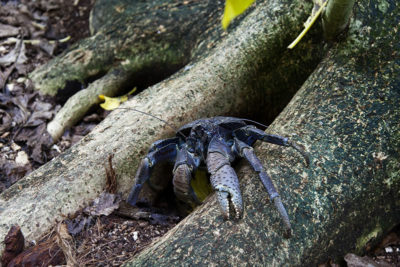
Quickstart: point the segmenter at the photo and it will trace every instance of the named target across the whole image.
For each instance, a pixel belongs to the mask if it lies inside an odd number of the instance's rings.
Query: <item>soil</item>
[[[69,148],[89,132],[106,116],[107,112],[99,108],[94,110],[73,128],[67,131],[57,143],[52,142],[46,131],[46,126],[66,100],[61,97],[50,97],[33,90],[33,87],[27,76],[33,69],[61,53],[75,41],[89,36],[88,16],[95,0],[77,0],[73,1],[59,0],[40,0],[36,1],[24,0],[1,1],[0,7],[0,193],[23,177]],[[56,229],[44,237],[38,245],[31,244],[32,248],[39,246],[56,245],[64,252],[63,264],[98,266],[118,266],[140,251],[155,239],[163,235],[181,219],[165,210],[142,209],[129,212],[119,199],[117,194],[108,188],[112,200],[103,202],[99,199],[100,211],[108,210],[112,206],[111,212],[95,213],[91,207],[82,210],[59,224],[66,226],[68,233],[62,237]],[[381,245],[366,252],[374,262],[383,260],[390,266],[400,266],[400,225],[384,238]],[[26,255],[34,256],[35,250],[26,250],[25,257],[18,260],[26,260]],[[43,258],[35,256],[38,264],[43,264]],[[331,262],[320,266],[336,265]],[[112,173],[112,166],[109,166],[108,173]]]
[[[119,266],[150,244],[152,240],[165,234],[172,225],[154,224],[145,220],[127,220],[115,215],[98,217],[93,225],[78,235],[74,237],[77,255],[76,260],[80,266],[96,265],[97,266]]]

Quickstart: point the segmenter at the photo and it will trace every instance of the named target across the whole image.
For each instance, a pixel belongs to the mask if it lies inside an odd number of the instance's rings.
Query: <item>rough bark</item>
[[[268,1],[268,3],[260,3],[259,7],[249,14],[241,25],[204,55],[170,78],[145,90],[130,101],[125,107],[131,107],[146,111],[161,118],[178,127],[194,119],[219,115],[245,115],[261,110],[265,113],[260,117],[267,117],[274,112],[273,108],[265,111],[265,107],[272,107],[274,103],[283,103],[307,77],[319,59],[317,55],[322,55],[322,45],[317,45],[308,40],[296,52],[286,51],[285,47],[299,30],[311,7],[300,1]],[[136,168],[151,142],[173,135],[172,131],[159,121],[131,111],[116,111],[103,121],[96,129],[70,150],[27,176],[0,195],[0,239],[6,234],[10,226],[15,223],[19,224],[27,240],[36,239],[65,215],[74,212],[94,198],[102,191],[105,184],[105,173],[104,168],[109,154],[114,154],[113,165],[116,169],[120,192],[125,193],[130,189]]]

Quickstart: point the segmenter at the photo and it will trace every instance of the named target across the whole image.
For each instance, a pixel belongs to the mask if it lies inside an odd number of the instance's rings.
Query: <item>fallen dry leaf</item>
[[[366,267],[364,266],[373,267],[392,267],[392,265],[384,261],[380,261],[378,262],[367,256],[361,257],[351,253],[348,253],[344,258],[346,262],[348,267]]]
[[[8,267],[21,266],[38,266],[61,265],[66,263],[64,254],[54,238],[51,238],[48,240],[40,243],[26,250],[21,253],[11,261],[8,265]]]
[[[12,50],[7,54],[1,57],[0,58],[0,65],[6,67],[16,62],[16,64],[24,64],[27,60],[27,58],[25,54],[26,52],[24,43],[22,42],[21,46],[19,48],[19,41],[15,46],[13,50]],[[18,61],[17,59],[18,57]]]
[[[107,216],[111,214],[114,210],[118,209],[121,198],[119,195],[107,193],[108,192],[103,192],[93,201],[92,205],[84,209],[84,212],[92,216],[98,216],[103,215]]]
[[[8,37],[13,36],[14,36],[18,35],[19,31],[19,28],[13,26],[0,23],[0,38]]]

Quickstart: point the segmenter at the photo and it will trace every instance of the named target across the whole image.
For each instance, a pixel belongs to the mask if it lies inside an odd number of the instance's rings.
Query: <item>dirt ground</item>
[[[89,35],[88,19],[90,10],[95,0],[39,0],[35,1],[25,0],[0,0],[0,7],[0,193],[29,173],[58,155],[77,142],[90,131],[106,116],[107,112],[99,108],[86,116],[78,125],[67,131],[57,143],[53,144],[46,131],[46,126],[66,100],[65,96],[49,97],[35,91],[27,76],[33,69],[59,54],[74,42]],[[15,250],[7,261],[3,261],[3,266],[15,266],[29,263],[33,265],[54,265],[61,264],[95,266],[118,266],[140,251],[154,239],[163,235],[181,219],[173,213],[164,210],[146,209],[133,209],[125,206],[116,192],[109,188],[108,192],[98,199],[90,206],[67,218],[37,244],[32,244],[23,252]],[[362,258],[348,254],[346,260],[349,266],[368,266],[400,266],[400,228],[398,225],[377,248],[371,248],[365,253],[369,256]],[[24,243],[16,229],[11,229],[9,237],[5,242],[8,247],[15,248]],[[108,166],[110,183],[114,180],[112,166]],[[320,266],[336,265],[331,262]],[[54,255],[49,257],[49,251],[54,251]]]

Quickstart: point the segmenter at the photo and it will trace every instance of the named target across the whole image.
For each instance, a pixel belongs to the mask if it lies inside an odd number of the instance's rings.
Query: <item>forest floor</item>
[[[0,149],[0,193],[29,173],[63,152],[89,133],[108,113],[100,108],[95,109],[80,122],[65,133],[59,141],[54,144],[46,132],[46,126],[70,95],[59,95],[55,97],[45,96],[33,90],[33,86],[27,76],[36,67],[45,63],[76,41],[89,36],[88,17],[95,0],[66,1],[62,0],[40,1],[22,0],[18,1],[0,1]],[[155,219],[157,213],[151,211],[142,213],[141,218],[132,219],[127,215],[93,215],[83,210],[66,218],[64,222],[75,243],[68,249],[79,265],[118,266],[140,251],[154,239],[164,234],[178,222],[179,218],[175,216]],[[29,249],[15,261],[20,263],[27,262],[45,263],[45,265],[65,264],[65,256],[48,258],[39,253],[43,248],[35,250],[32,243]],[[53,237],[57,234],[56,230],[38,242],[38,247],[58,246]],[[105,166],[109,162],[105,158]]]
[[[76,41],[89,36],[88,16],[95,0],[77,0],[73,1],[59,0],[40,0],[36,1],[24,0],[1,1],[0,7],[0,193],[29,173],[63,152],[76,143],[89,132],[106,116],[107,112],[99,108],[94,109],[75,126],[66,132],[58,142],[53,143],[46,131],[47,124],[54,116],[70,95],[45,96],[34,90],[28,76],[31,71],[59,54]],[[70,215],[52,231],[35,244],[29,244],[23,253],[13,255],[15,263],[34,263],[48,265],[57,265],[61,264],[95,266],[119,266],[178,223],[181,218],[173,212],[168,212],[164,209],[143,209],[131,211],[120,199],[114,189],[109,189],[89,206],[73,215]],[[379,246],[368,250],[365,257],[348,254],[346,260],[349,266],[368,266],[400,266],[400,226],[390,232]],[[107,173],[110,186],[117,179],[113,173],[111,161],[105,158],[104,168]],[[15,237],[17,229],[10,229],[9,242],[24,242]],[[334,266],[335,262],[321,263],[321,266]],[[11,259],[2,262],[5,267]],[[49,251],[54,251],[51,257]]]

